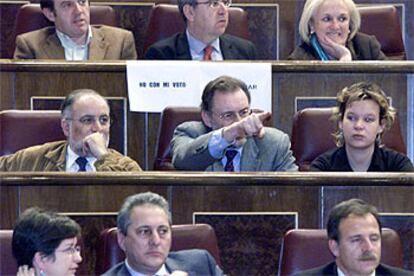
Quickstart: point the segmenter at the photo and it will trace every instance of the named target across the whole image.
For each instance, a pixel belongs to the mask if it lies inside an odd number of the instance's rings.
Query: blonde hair
[[[331,1],[329,0],[307,0],[304,7],[300,20],[299,25],[299,33],[303,41],[309,44],[310,37],[311,33],[310,26],[309,24],[315,14],[322,4],[326,1]],[[350,33],[348,37],[348,41],[352,39],[360,28],[361,18],[360,20],[360,15],[353,0],[341,0],[346,6],[348,10],[350,17]]]
[[[335,138],[337,147],[340,147],[344,145],[344,138],[341,130],[339,129],[338,122],[343,120],[345,114],[346,108],[350,106],[353,102],[358,101],[371,100],[378,104],[379,108],[379,119],[380,123],[385,120],[385,129],[390,129],[393,123],[394,123],[396,110],[393,107],[389,105],[387,97],[384,91],[376,84],[368,82],[360,82],[344,88],[338,93],[337,98],[337,106],[332,117],[332,120],[335,121],[337,129],[335,133],[333,134]],[[381,145],[381,140],[383,133],[382,131],[377,138],[377,141],[380,147]]]

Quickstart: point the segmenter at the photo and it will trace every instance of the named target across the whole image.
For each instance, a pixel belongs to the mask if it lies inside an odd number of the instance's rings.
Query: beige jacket
[[[133,34],[129,31],[123,29],[107,26],[92,26],[92,39],[89,46],[89,60],[133,60],[137,59],[137,55],[135,45]],[[16,48],[14,54],[14,59],[65,59],[64,49],[61,44],[54,27],[47,27],[42,29],[22,34],[16,37]]]
[[[65,171],[65,160],[68,143],[65,141],[60,141],[56,142],[52,142],[23,149],[13,154],[0,157],[0,171]],[[103,156],[94,163],[95,167],[97,171],[140,171],[142,170],[136,162],[130,158],[121,154],[115,150],[109,149],[109,153]]]

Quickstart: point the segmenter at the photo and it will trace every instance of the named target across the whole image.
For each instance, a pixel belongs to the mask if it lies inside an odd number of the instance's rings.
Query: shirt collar
[[[131,276],[148,276],[145,274],[143,274],[134,270],[129,264],[127,259],[125,259],[125,265],[127,269]],[[168,275],[170,274],[167,269],[164,263],[159,270],[154,274],[152,275]]]
[[[67,148],[66,159],[66,171],[71,172],[77,172],[79,168],[79,167],[76,162],[76,160],[79,156],[72,150],[69,144],[68,144]],[[86,166],[86,171],[96,171],[96,169],[93,164],[94,164],[97,159],[94,157],[86,157],[86,158],[88,162]]]
[[[193,36],[191,34],[187,28],[186,33],[187,37],[191,54],[193,56],[197,56],[202,58],[204,54],[204,50],[206,46],[211,45],[213,48],[213,52],[220,53],[221,55],[220,46],[220,41],[218,37],[209,44],[206,44]]]
[[[61,42],[63,47],[73,48],[82,47],[88,46],[92,38],[92,32],[90,24],[88,27],[88,32],[85,44],[81,45],[76,44],[69,36],[62,32],[56,29],[56,32],[58,37]]]
[[[337,268],[338,276],[346,276],[342,270],[338,267]],[[376,276],[376,274],[375,270],[369,275],[372,276]]]

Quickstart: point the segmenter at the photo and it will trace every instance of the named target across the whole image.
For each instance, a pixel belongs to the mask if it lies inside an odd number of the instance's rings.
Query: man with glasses
[[[66,171],[70,172],[85,171],[141,171],[140,166],[136,162],[112,149],[108,148],[109,142],[110,120],[110,110],[107,102],[103,97],[93,90],[87,89],[81,89],[71,92],[63,101],[61,109],[62,113],[61,126],[67,140],[47,143],[42,145],[30,147],[19,151],[14,154],[0,157],[0,171]]]
[[[218,171],[297,171],[295,160],[290,149],[290,140],[288,135],[277,129],[263,126],[263,122],[271,116],[270,112],[252,113],[250,106],[250,94],[245,83],[237,79],[226,76],[221,76],[207,84],[202,94],[201,112],[202,122],[185,122],[176,128],[172,141],[173,165],[177,170]]]
[[[19,59],[54,59],[77,60],[112,60],[121,59],[125,60],[138,58],[137,56],[133,34],[129,31],[108,26],[90,26],[90,8],[88,0],[41,0],[40,5],[43,13],[48,20],[54,23],[55,27],[49,27],[19,35],[16,39],[16,48],[14,54],[14,58]]]
[[[168,203],[162,196],[149,192],[131,195],[124,202],[118,214],[117,220],[118,236],[118,243],[120,247],[125,253],[126,259],[103,274],[103,276],[158,275],[182,276],[191,275],[205,275],[218,276],[223,275],[222,271],[217,265],[213,257],[205,250],[195,249],[170,252],[172,238],[171,227],[171,216]]]
[[[251,42],[235,36],[224,34],[228,24],[229,16],[228,8],[231,4],[231,0],[178,0],[178,8],[186,24],[186,28],[185,32],[176,34],[166,39],[160,41],[152,45],[147,51],[144,59],[167,60],[256,60],[256,48]]]

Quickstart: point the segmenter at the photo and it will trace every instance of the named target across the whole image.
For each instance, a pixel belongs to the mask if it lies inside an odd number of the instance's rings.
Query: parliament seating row
[[[292,275],[300,271],[321,265],[333,261],[333,257],[328,248],[328,242],[326,231],[321,229],[294,229],[288,231],[284,237],[282,245],[282,251],[279,261],[279,275]],[[187,249],[205,249],[213,256],[217,264],[221,264],[219,249],[214,229],[209,224],[195,224],[191,225],[172,225],[172,242],[171,251],[175,251]],[[96,249],[95,274],[100,275],[118,263],[124,260],[125,256],[124,253],[118,245],[117,238],[117,228],[115,227],[103,230],[98,239]],[[393,229],[382,228],[382,262],[389,265],[399,267],[403,267],[403,258],[401,242],[397,233]],[[0,247],[2,251],[0,262],[0,275],[15,275],[17,267],[16,262],[11,253],[12,230],[0,230]],[[79,273],[82,274],[83,270],[87,270],[81,265]]]
[[[35,145],[42,144],[46,142],[65,139],[60,126],[60,112],[56,111],[31,111],[9,110],[11,111],[0,111],[0,156],[3,155],[13,153],[20,149]],[[328,150],[335,147],[334,139],[331,135],[335,129],[334,123],[329,121],[333,111],[333,108],[307,108],[295,114],[292,130],[292,150],[300,170],[306,171],[309,170],[310,163],[319,155]],[[168,107],[162,112],[158,133],[156,152],[156,157],[154,163],[154,170],[174,170],[172,163],[172,156],[170,142],[173,136],[174,129],[181,123],[187,121],[201,121],[200,108],[196,107]],[[406,153],[406,149],[404,143],[401,132],[399,120],[397,115],[395,122],[390,130],[386,131],[383,137],[383,142],[386,146],[402,153]],[[49,131],[37,131],[40,129],[49,129]]]
[[[383,52],[391,59],[404,60],[406,56],[398,12],[394,6],[383,6],[362,6],[358,8],[361,15],[361,31],[371,35],[375,35],[381,44]],[[176,5],[161,4],[153,6],[146,33],[144,44],[144,51],[155,42],[162,39],[170,36],[185,29],[185,25]],[[26,32],[38,29],[52,24],[43,15],[38,4],[27,4],[22,6],[17,14],[14,31],[12,37],[13,41],[7,49],[8,57],[12,57],[15,46],[14,40],[17,35]],[[249,37],[248,22],[248,16],[247,12],[240,8],[231,7],[229,10],[229,25],[226,32],[235,35],[248,39]],[[108,6],[97,6],[91,5],[91,24],[104,24],[112,26],[118,26],[114,10]]]

